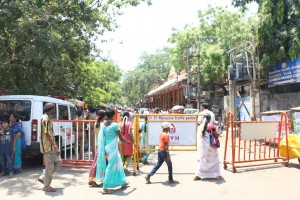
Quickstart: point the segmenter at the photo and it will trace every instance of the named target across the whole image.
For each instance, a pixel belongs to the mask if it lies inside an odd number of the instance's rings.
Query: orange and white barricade
[[[232,169],[233,173],[237,173],[237,168],[260,166],[264,165],[283,164],[288,167],[289,161],[289,157],[288,152],[285,158],[281,157],[279,151],[279,146],[277,141],[280,141],[283,137],[288,135],[287,118],[287,113],[281,113],[279,121],[234,121],[233,113],[228,113],[228,119],[226,129],[226,136],[224,158],[224,169],[227,169],[228,165],[232,165]],[[277,132],[280,133],[275,136],[277,126],[278,128]],[[288,148],[288,139],[286,139],[286,145]]]
[[[96,137],[91,137],[95,134],[92,134],[92,127],[96,121],[94,120],[53,120],[53,127],[55,134],[55,139],[58,146],[60,150],[62,159],[62,167],[83,168],[88,168],[92,165],[93,157],[92,149],[97,149],[96,148],[96,144],[97,140]],[[82,137],[79,145],[79,135]],[[83,130],[79,133],[78,130]],[[92,148],[92,143],[95,146]],[[80,156],[80,153],[85,154]],[[79,126],[83,126],[80,129]],[[82,148],[82,150],[79,149]]]
[[[95,157],[96,153],[92,151],[97,151],[97,145],[98,139],[97,137],[98,133],[93,134],[92,131],[96,122],[96,120],[53,120],[53,126],[55,134],[55,138],[56,142],[59,147],[61,154],[62,158],[62,167],[81,168],[90,168],[92,164],[94,159],[93,154]],[[116,111],[114,118],[115,123],[120,121],[120,114]],[[81,139],[80,145],[78,135],[82,136],[82,141]],[[84,155],[79,156],[82,151]],[[78,150],[83,147],[83,150]],[[79,129],[82,132],[78,132]]]

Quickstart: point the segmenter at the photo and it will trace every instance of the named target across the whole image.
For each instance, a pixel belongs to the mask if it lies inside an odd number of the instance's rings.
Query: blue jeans
[[[13,174],[13,168],[12,159],[12,155],[10,152],[9,154],[5,153],[1,153],[0,155],[1,167],[2,170],[1,171],[2,174],[5,174],[6,170],[6,165],[8,169],[8,171],[9,174]]]
[[[166,161],[166,163],[168,167],[169,181],[173,181],[172,168],[172,164],[171,160],[168,160],[167,162],[167,152],[164,150],[158,150],[158,161],[149,174],[146,175],[149,176],[149,177],[154,175],[159,168],[160,168],[164,161],[165,163]]]

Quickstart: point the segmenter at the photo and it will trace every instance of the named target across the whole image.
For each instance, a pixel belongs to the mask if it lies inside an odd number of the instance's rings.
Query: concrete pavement
[[[239,199],[249,199],[253,200],[268,199],[281,199],[290,200],[299,198],[300,165],[296,159],[291,161],[290,167],[285,167],[282,165],[264,166],[249,168],[238,169],[237,174],[223,169],[223,163],[221,166],[221,172],[225,180],[221,181],[210,180],[204,181],[193,181],[194,173],[196,166],[196,151],[191,151],[183,152],[174,150],[171,154],[173,164],[174,178],[180,182],[179,184],[171,184],[165,183],[168,176],[167,167],[165,163],[151,179],[152,184],[145,184],[144,176],[151,170],[156,161],[156,155],[154,152],[150,157],[150,165],[141,165],[140,170],[142,171],[136,176],[128,176],[129,187],[125,189],[117,189],[112,195],[102,195],[100,192],[103,188],[92,188],[87,185],[88,169],[77,169],[61,168],[54,176],[52,186],[59,190],[55,193],[46,193],[42,191],[42,185],[36,180],[41,172],[41,167],[35,167],[28,169],[11,179],[6,176],[0,178],[0,199],[29,199],[33,200],[44,199],[84,200],[89,199],[108,199],[112,200],[117,199],[143,200],[174,199],[192,200],[195,199],[228,199],[232,200]],[[224,137],[221,143],[221,147],[219,153],[222,162],[223,157]]]

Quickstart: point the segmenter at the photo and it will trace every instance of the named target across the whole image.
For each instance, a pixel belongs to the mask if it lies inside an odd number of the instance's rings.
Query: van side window
[[[62,120],[68,120],[69,119],[68,116],[68,107],[63,105],[59,105],[58,108],[59,106],[59,111],[58,115],[59,113],[59,118],[57,119]]]
[[[70,107],[70,109],[71,119],[75,119],[76,117],[76,108],[74,107]]]
[[[57,119],[57,113],[56,111],[53,117],[52,115],[52,119]],[[43,107],[44,107],[46,103],[49,103],[47,102],[43,102]],[[56,109],[57,108],[55,103],[54,102],[55,106],[55,111]],[[45,113],[43,109],[42,107],[43,113]]]
[[[8,116],[12,113],[18,114],[20,117],[22,121],[30,121],[31,115],[31,101],[25,100],[2,100],[4,101],[0,101],[0,118],[5,117],[3,116]]]

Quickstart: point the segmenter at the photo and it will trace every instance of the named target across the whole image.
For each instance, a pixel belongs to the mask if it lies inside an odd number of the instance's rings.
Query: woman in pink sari
[[[122,159],[124,170],[125,174],[128,175],[130,174],[128,167],[130,163],[133,152],[133,141],[132,128],[132,124],[128,119],[130,115],[130,113],[126,111],[126,112],[123,113],[123,119],[121,123],[120,121],[120,131],[122,136],[125,140],[130,141],[129,145],[128,143],[120,142],[120,151]]]

